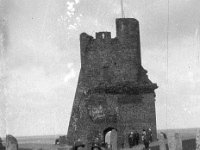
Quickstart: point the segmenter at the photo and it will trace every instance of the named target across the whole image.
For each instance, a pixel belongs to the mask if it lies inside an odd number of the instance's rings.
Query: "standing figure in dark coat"
[[[99,137],[96,137],[94,140],[94,142],[92,144],[91,150],[102,150],[101,147],[101,139],[100,141]]]
[[[143,129],[142,136],[142,140],[144,144],[146,150],[149,150],[149,137],[146,131]]]
[[[152,131],[150,127],[148,130],[149,141],[152,142],[153,140]]]
[[[81,148],[82,150],[85,146],[85,143],[84,145],[80,139],[78,139],[75,143],[73,147],[73,150],[79,150]]]
[[[131,132],[128,137],[129,147],[132,148],[135,144],[135,142],[133,141],[135,141],[133,132]]]
[[[91,150],[102,150],[100,146],[96,143],[95,142],[92,146]]]
[[[136,130],[135,135],[135,144],[138,145],[139,145],[140,136],[138,132]]]

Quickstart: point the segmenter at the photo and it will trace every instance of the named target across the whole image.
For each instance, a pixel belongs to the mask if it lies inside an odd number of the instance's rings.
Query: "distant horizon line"
[[[34,138],[35,136],[35,138],[47,136],[52,136],[50,137],[57,136],[63,136],[67,135],[67,131],[66,134],[58,134],[60,133],[56,134],[50,134],[36,135],[18,135],[16,136],[12,134],[6,134],[8,135],[12,135],[17,138],[21,138],[30,137]],[[158,128],[157,131],[160,130],[177,130],[192,129],[200,129],[200,127],[192,127],[188,128]],[[5,136],[0,137],[3,138],[5,138]]]

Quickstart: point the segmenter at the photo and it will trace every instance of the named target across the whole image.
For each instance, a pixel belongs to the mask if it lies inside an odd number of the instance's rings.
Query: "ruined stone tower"
[[[145,71],[141,64],[140,44],[139,23],[135,18],[120,18],[116,20],[116,38],[111,38],[111,32],[100,32],[96,33],[96,39],[83,32],[80,36],[81,62],[81,68],[74,102],[67,136],[68,144],[73,144],[74,141],[80,139],[89,146],[97,137],[102,142],[104,142],[106,132],[116,128],[117,134],[117,142],[119,148],[123,145],[127,146],[128,140],[128,135],[131,131],[136,130],[140,133],[145,129],[151,127],[153,134],[153,138],[156,139],[156,124],[155,101],[155,93],[154,91],[157,87],[157,85],[151,82],[148,78],[146,69]]]

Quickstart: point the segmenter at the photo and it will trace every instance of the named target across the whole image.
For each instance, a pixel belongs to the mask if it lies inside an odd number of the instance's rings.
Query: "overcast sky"
[[[115,19],[121,17],[120,0],[13,0],[0,0],[0,15],[1,19],[0,26],[0,72],[0,115],[1,119],[0,126],[0,135],[7,133],[19,136],[51,134],[66,134],[70,117],[80,66],[80,60],[79,37],[80,33],[85,32],[94,36],[95,32],[104,31],[112,31],[112,37],[115,37]],[[156,102],[157,124],[157,128],[181,128],[200,127],[200,55],[200,15],[200,0],[170,0],[169,7],[169,26],[167,26],[168,20],[168,6],[167,0],[124,0],[125,17],[133,17],[139,20],[140,24],[142,63],[144,68],[148,70],[149,77],[153,82],[157,83],[159,87],[156,91]],[[167,27],[168,29],[168,53],[167,50]]]

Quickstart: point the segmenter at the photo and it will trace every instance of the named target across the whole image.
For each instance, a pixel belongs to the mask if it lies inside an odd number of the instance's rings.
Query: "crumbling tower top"
[[[139,23],[136,19],[132,18],[117,18],[116,21],[116,32],[117,38],[119,38],[121,40],[132,39],[139,36]]]
[[[140,37],[139,28],[139,23],[137,19],[131,18],[116,18],[116,37],[111,39],[111,33],[106,31],[102,32],[97,32],[95,38],[83,32],[80,36],[81,58],[81,68],[85,78],[85,84],[87,84],[88,88],[94,87],[109,86],[124,85],[129,86],[127,85],[134,86],[143,85],[147,83],[152,84],[148,79],[146,75],[147,72],[143,69],[141,62]]]
[[[139,28],[139,24],[138,20],[137,20],[133,18],[117,18],[116,21],[116,34],[117,38],[120,42],[120,43],[128,45],[132,48],[133,51],[135,51],[135,55],[136,55],[135,59],[137,59],[136,62],[139,65],[141,65],[141,60],[140,43],[140,37]]]

